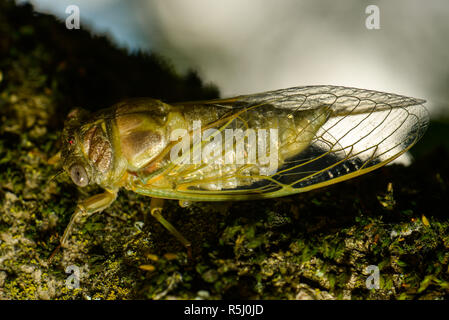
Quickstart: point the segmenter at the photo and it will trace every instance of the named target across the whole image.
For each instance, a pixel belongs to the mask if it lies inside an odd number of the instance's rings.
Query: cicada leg
[[[103,193],[95,195],[85,200],[78,204],[77,208],[71,217],[70,221],[64,232],[59,245],[52,254],[49,259],[50,262],[59,248],[62,247],[62,248],[67,247],[67,242],[68,238],[72,232],[74,226],[80,219],[88,217],[95,213],[103,210],[110,206],[115,199],[117,195],[117,191],[110,191],[108,190]]]
[[[172,224],[167,221],[161,214],[163,206],[164,199],[156,198],[151,198],[150,207],[150,211],[152,216],[160,223],[173,235],[186,247],[189,258],[191,258],[192,255],[191,250],[191,243],[179,232],[174,228]]]

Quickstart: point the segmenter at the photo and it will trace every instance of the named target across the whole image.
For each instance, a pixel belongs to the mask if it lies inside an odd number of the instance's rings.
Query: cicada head
[[[68,173],[74,183],[80,187],[84,187],[92,183],[99,183],[102,179],[103,174],[110,168],[112,159],[112,150],[111,145],[106,135],[98,124],[90,119],[90,114],[86,111],[82,109],[75,109],[69,113],[67,120],[65,122],[62,136],[63,144],[61,151],[61,157],[63,169]]]

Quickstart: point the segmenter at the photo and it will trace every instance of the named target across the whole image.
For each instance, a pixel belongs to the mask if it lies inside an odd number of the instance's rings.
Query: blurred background
[[[325,84],[351,86],[390,92],[426,99],[433,119],[445,117],[449,114],[449,41],[449,7],[446,0],[435,0],[424,2],[419,0],[373,1],[348,0],[344,1],[321,0],[317,1],[293,0],[233,0],[221,1],[199,0],[166,0],[162,1],[142,0],[125,1],[113,0],[17,0],[17,4],[31,3],[36,11],[53,14],[63,21],[70,15],[65,12],[68,5],[76,5],[80,8],[81,27],[97,34],[106,35],[119,46],[127,49],[131,52],[148,51],[155,52],[167,58],[177,72],[184,73],[188,70],[195,70],[204,82],[217,84],[222,97],[302,85]],[[371,4],[377,5],[380,11],[380,29],[367,30],[365,22],[369,15],[364,11]]]

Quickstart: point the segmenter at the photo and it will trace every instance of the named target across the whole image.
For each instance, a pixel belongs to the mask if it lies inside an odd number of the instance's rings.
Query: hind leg
[[[188,252],[188,256],[191,257],[191,243],[180,233],[174,228],[172,224],[167,221],[161,214],[163,206],[164,199],[157,198],[153,198],[151,199],[150,208],[150,212],[153,217],[160,223],[174,236],[185,246]]]

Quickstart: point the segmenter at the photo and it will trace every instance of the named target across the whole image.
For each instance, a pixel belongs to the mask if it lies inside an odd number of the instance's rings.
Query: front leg
[[[75,224],[79,219],[83,218],[88,217],[94,213],[104,210],[108,207],[113,203],[117,196],[117,191],[106,190],[104,193],[98,194],[91,197],[79,203],[76,210],[72,216],[68,225],[65,230],[60,242],[60,247],[67,247],[67,240],[70,235]]]

